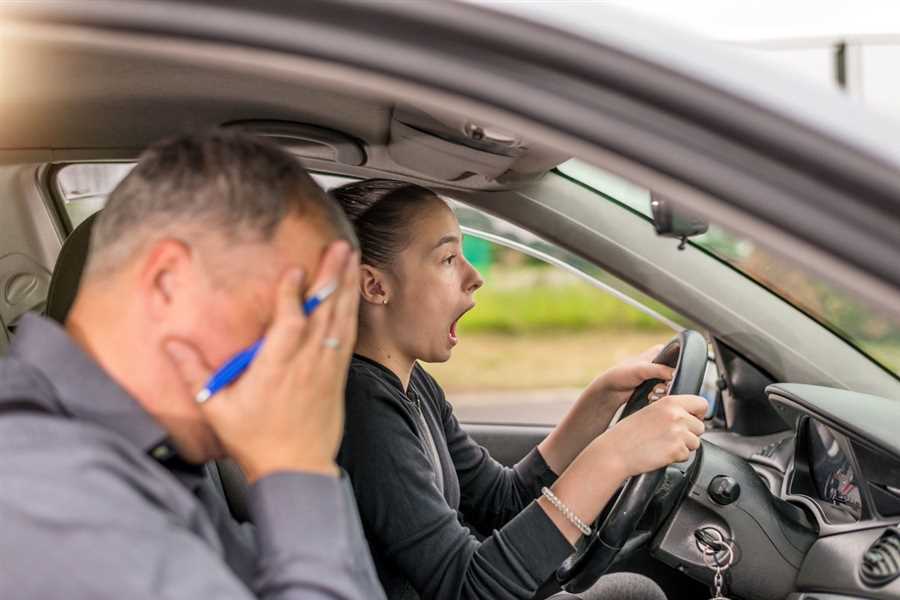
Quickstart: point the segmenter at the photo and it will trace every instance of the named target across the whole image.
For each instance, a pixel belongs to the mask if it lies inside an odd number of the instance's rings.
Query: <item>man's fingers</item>
[[[314,294],[324,287],[338,281],[342,275],[344,266],[348,257],[351,253],[350,245],[345,240],[338,240],[329,245],[326,249],[319,266],[317,273],[313,280],[309,289],[309,294]]]
[[[340,340],[340,352],[332,353],[338,358],[345,359],[350,354],[355,343],[358,316],[359,290],[359,254],[355,252],[348,257],[342,276],[331,319],[326,332],[326,339]]]
[[[269,357],[280,364],[291,359],[296,352],[306,325],[306,319],[300,306],[302,285],[305,277],[301,269],[291,269],[283,274],[277,288],[275,314],[273,321],[265,335],[265,339],[259,354]]]
[[[329,325],[332,319],[337,298],[342,294],[341,286],[344,269],[351,252],[349,244],[341,239],[331,244],[326,250],[315,278],[309,290],[311,295],[328,286],[337,285],[335,290],[328,299],[324,300],[309,317],[311,345],[318,345],[322,343]],[[318,352],[319,348],[316,348],[313,352]]]
[[[204,388],[212,375],[212,369],[205,364],[198,351],[188,343],[173,339],[164,342],[164,350],[187,388],[193,396]]]

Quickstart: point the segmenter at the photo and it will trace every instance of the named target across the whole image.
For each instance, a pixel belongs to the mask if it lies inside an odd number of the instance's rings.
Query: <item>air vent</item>
[[[863,582],[872,587],[883,586],[900,576],[900,532],[896,529],[889,529],[866,551],[860,570],[860,575]]]

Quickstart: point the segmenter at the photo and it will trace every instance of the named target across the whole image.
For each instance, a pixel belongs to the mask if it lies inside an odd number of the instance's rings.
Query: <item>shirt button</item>
[[[160,444],[152,449],[150,453],[152,457],[159,461],[163,461],[171,458],[174,453],[173,449],[167,444]]]

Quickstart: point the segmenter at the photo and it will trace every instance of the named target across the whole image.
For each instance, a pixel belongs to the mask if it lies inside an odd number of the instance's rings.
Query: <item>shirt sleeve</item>
[[[255,590],[261,598],[315,598],[340,600],[385,598],[375,573],[367,543],[363,536],[351,487],[346,477],[336,478],[321,475],[284,472],[270,475],[252,485],[249,501],[250,511],[255,524],[259,552]]]
[[[449,451],[459,478],[461,493],[461,510],[469,523],[481,532],[489,532],[505,525],[541,494],[541,487],[551,486],[557,478],[536,447],[513,467],[503,466],[491,457],[488,451],[469,436],[459,423],[440,386],[423,370],[428,385],[437,403],[440,413]]]
[[[4,417],[0,457],[0,517],[5,531],[0,546],[0,598],[65,598],[69,600],[136,599],[297,600],[384,600],[384,595],[374,571],[347,479],[299,473],[277,473],[259,480],[250,490],[251,511],[258,523],[257,582],[248,587],[224,561],[224,548],[203,506],[177,480],[134,450],[124,438],[76,426],[46,424],[47,418]]]
[[[435,483],[433,468],[416,434],[414,424],[402,405],[372,376],[351,373],[348,389],[348,408],[345,434],[340,460],[350,474],[363,522],[374,553],[405,576],[424,600],[495,600],[530,599],[538,588],[573,550],[537,503],[529,504],[502,528],[480,542],[461,524],[456,511],[448,505]]]

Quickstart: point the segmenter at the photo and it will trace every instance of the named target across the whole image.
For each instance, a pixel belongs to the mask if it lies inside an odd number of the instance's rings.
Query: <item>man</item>
[[[0,598],[262,598],[383,599],[361,532],[351,492],[333,462],[342,430],[346,370],[355,337],[358,259],[347,223],[294,158],[270,142],[236,133],[220,131],[168,140],[151,147],[113,193],[95,225],[83,280],[64,328],[33,314],[22,319],[8,356],[0,364]],[[250,483],[249,508],[256,532],[237,526],[201,465],[226,455],[236,460]],[[196,399],[212,373],[236,353],[262,337],[265,341],[254,362],[238,381],[200,404]],[[302,298],[334,282],[338,289],[307,319],[299,306]]]

